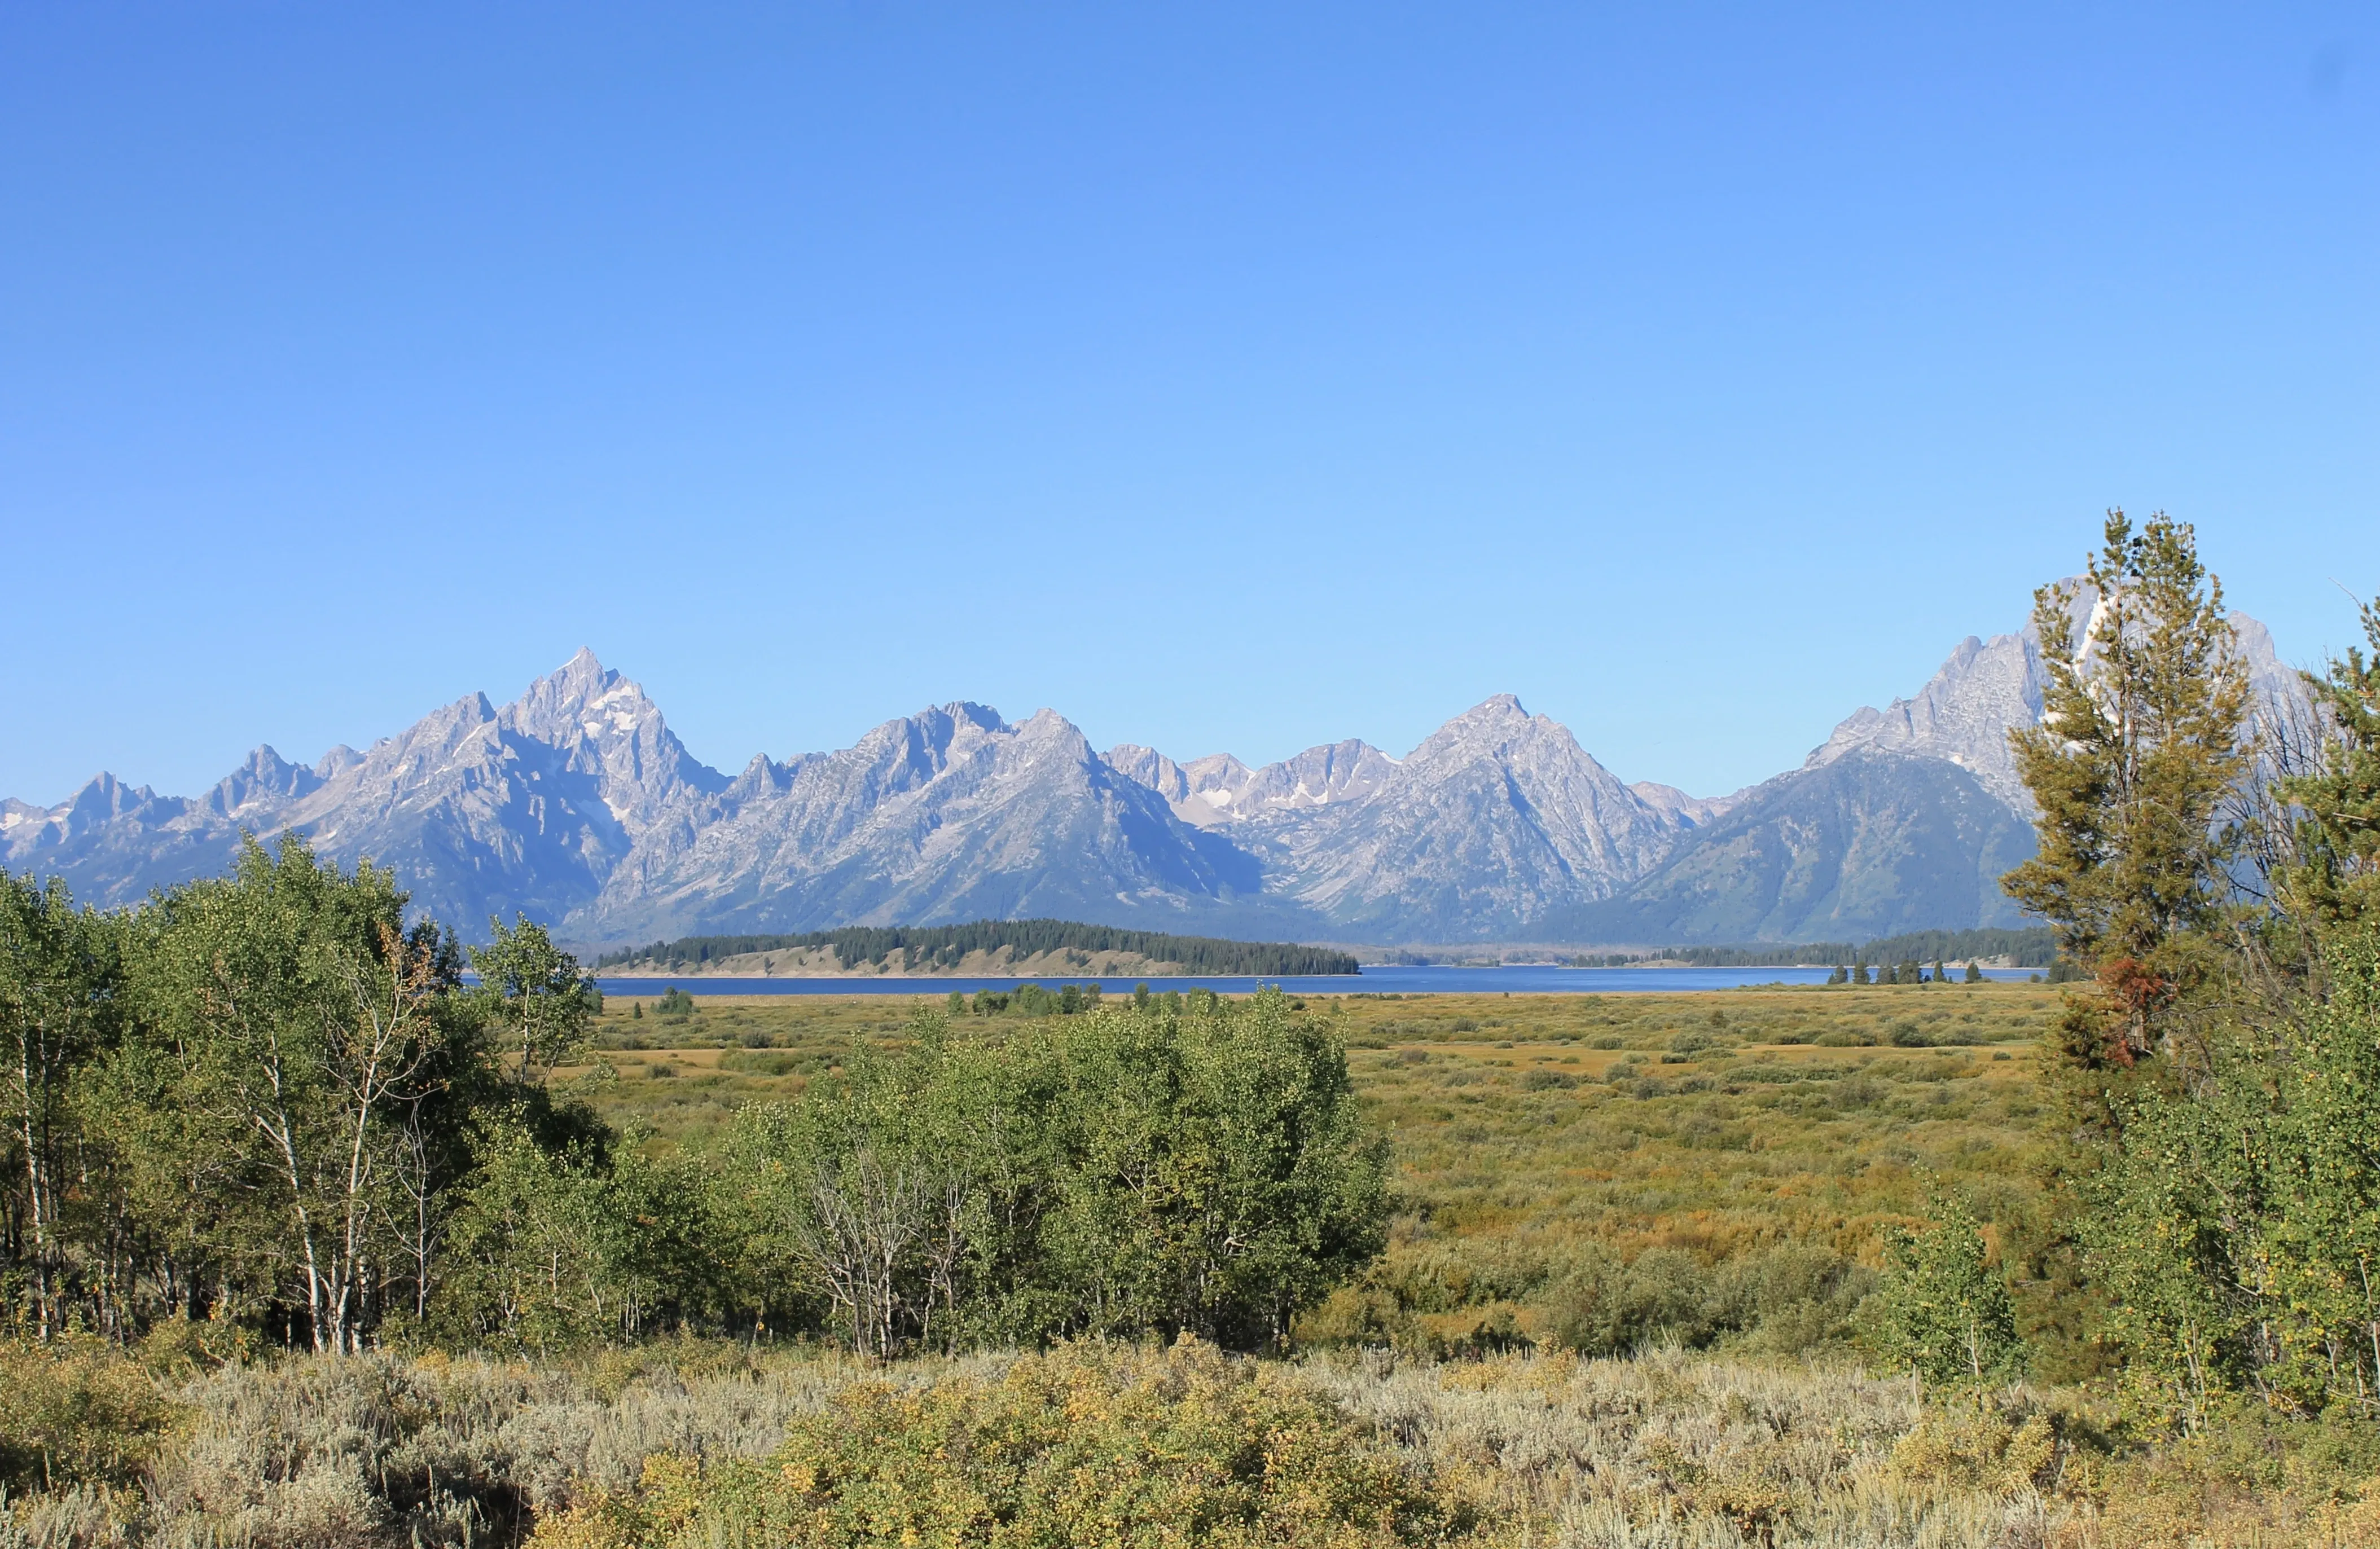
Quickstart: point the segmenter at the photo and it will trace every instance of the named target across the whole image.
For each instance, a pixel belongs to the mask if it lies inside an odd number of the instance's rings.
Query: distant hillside
[[[1160,974],[1273,977],[1357,973],[1357,959],[1335,949],[1175,935],[1050,919],[1035,919],[917,927],[858,927],[782,935],[696,936],[604,953],[593,966],[625,975],[681,974],[696,971],[805,975],[813,974],[892,973],[917,974]]]
[[[1617,897],[1557,914],[1546,931],[1577,941],[1717,943],[1873,940],[1916,930],[2018,925],[2018,910],[1999,890],[1998,877],[2033,853],[2034,832],[2022,816],[1986,792],[1973,774],[1951,761],[1856,749],[1829,763],[1783,775],[1742,796],[1720,818],[1692,834],[1670,857]]]

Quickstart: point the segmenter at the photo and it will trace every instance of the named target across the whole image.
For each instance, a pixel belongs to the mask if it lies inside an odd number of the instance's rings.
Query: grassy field
[[[1930,1180],[1963,1193],[1997,1234],[2022,1228],[2037,1195],[2033,1161],[2047,1115],[2035,1085],[2036,1035],[2057,1000],[2046,985],[1794,986],[1672,995],[1315,997],[1301,1004],[1344,1040],[1361,1100],[1395,1147],[1401,1200],[1390,1253],[1369,1279],[1310,1319],[1305,1333],[1444,1347],[1467,1337],[1536,1339],[1547,1332],[1547,1296],[1585,1242],[1602,1242],[1628,1258],[1662,1247],[1711,1265],[1788,1243],[1815,1244],[1873,1266],[1887,1227],[1917,1219]],[[649,1002],[613,998],[598,1028],[601,1065],[579,1075],[609,1119],[647,1124],[662,1149],[698,1142],[745,1102],[792,1097],[860,1040],[896,1041],[914,1014],[942,1003],[879,996],[705,998],[687,1019],[657,1019]]]

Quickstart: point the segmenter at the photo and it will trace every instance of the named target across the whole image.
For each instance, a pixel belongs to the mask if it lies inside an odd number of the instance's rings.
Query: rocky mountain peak
[[[1367,798],[1397,766],[1396,760],[1355,738],[1341,742],[1313,746],[1290,758],[1253,769],[1231,754],[1211,754],[1182,765],[1154,750],[1135,744],[1121,744],[1105,755],[1105,762],[1116,771],[1163,796],[1177,817],[1204,829],[1333,804],[1358,802]]]
[[[727,790],[730,779],[693,758],[668,726],[659,708],[637,683],[603,666],[590,648],[582,647],[564,666],[538,679],[496,718],[504,730],[561,750],[570,768],[595,776],[604,806],[632,833],[642,831],[688,802]]]
[[[1443,940],[1526,931],[1565,909],[1609,896],[1658,863],[1684,829],[1628,790],[1581,747],[1566,727],[1549,718],[1530,715],[1514,695],[1497,695],[1448,721],[1399,763],[1352,748],[1350,763],[1366,766],[1371,784],[1360,798],[1277,816],[1252,831],[1293,897],[1350,929]]]
[[[778,778],[772,766],[749,768],[716,817],[679,849],[652,849],[614,873],[587,921],[605,936],[650,937],[698,921],[713,928],[797,929],[824,924],[931,921],[1037,914],[1181,921],[1261,888],[1255,864],[1229,845],[1208,841],[1173,818],[1156,793],[1123,776],[1094,753],[1077,726],[1050,708],[1012,726],[990,708],[961,701],[880,724],[845,750],[803,756]]]
[[[1020,736],[1029,741],[1059,743],[1071,750],[1078,745],[1087,756],[1090,753],[1088,740],[1075,725],[1053,708],[1042,708],[1013,728]]]
[[[1156,750],[1138,744],[1122,743],[1103,756],[1106,762],[1119,773],[1157,793],[1170,804],[1177,806],[1191,794],[1187,775],[1182,766]]]
[[[2007,912],[1996,880],[2029,841],[2005,736],[2040,712],[2040,647],[2022,633],[1963,639],[1917,696],[1848,717],[1803,768],[1728,798],[1697,798],[1653,781],[1623,786],[1560,723],[1500,693],[1451,718],[1401,761],[1357,739],[1323,744],[1257,768],[1224,752],[1182,762],[1135,744],[1095,755],[1077,726],[1050,708],[1011,725],[990,707],[959,700],[883,722],[841,750],[753,760],[732,781],[691,758],[642,688],[582,649],[501,709],[470,694],[366,750],[334,746],[310,769],[261,745],[201,799],[165,798],[103,774],[54,807],[0,804],[0,864],[64,877],[80,897],[107,906],[227,867],[242,832],[305,831],[328,859],[387,865],[421,908],[467,931],[519,909],[589,945],[670,934],[1046,915],[1221,934],[1332,939],[1747,940],[1981,923]],[[2262,699],[2282,704],[2294,688],[2261,623],[2233,617]]]
[[[1356,738],[1311,747],[1287,760],[1253,772],[1235,797],[1240,806],[1269,810],[1279,810],[1364,802],[1398,770],[1401,762]]]
[[[225,818],[253,815],[261,817],[321,788],[324,781],[317,770],[285,761],[270,744],[259,744],[241,767],[217,783],[205,799],[207,809]]]
[[[533,681],[519,698],[504,709],[507,726],[560,746],[579,738],[601,742],[633,735],[638,727],[660,717],[660,711],[637,684],[602,666],[590,648],[582,647],[560,668]]]
[[[2009,745],[2009,732],[2039,721],[2046,682],[2038,633],[2030,620],[2021,631],[1981,639],[1971,635],[1962,640],[1913,698],[1896,698],[1883,710],[1864,707],[1840,723],[1802,767],[1815,769],[1858,749],[1946,759],[1968,770],[1994,797],[2024,814],[2033,810]],[[2229,618],[2259,705],[2287,714],[2303,699],[2296,676],[2278,661],[2266,626],[2245,614],[2232,613]],[[2069,607],[2078,644],[2087,639],[2101,614],[2099,595],[2077,577],[2069,580],[2077,588]]]
[[[1546,717],[1531,717],[1515,695],[1498,694],[1447,721],[1404,758],[1403,765],[1405,779],[1420,778],[1443,766],[1457,767],[1492,750],[1535,743],[1577,750],[1578,745],[1566,728]]]

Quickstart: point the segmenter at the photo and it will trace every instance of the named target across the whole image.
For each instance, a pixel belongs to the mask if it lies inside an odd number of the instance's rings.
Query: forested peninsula
[[[1354,955],[1330,948],[1177,935],[1051,919],[1033,919],[910,927],[858,926],[805,933],[695,936],[605,952],[594,958],[594,968],[611,976],[636,977],[704,973],[730,976],[931,975],[1023,976],[1046,974],[1103,975],[1200,975],[1272,977],[1356,974],[1359,966]]]

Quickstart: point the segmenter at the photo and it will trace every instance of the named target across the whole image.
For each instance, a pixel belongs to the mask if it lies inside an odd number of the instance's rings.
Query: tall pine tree
[[[2108,1054],[2126,1064],[2155,1045],[2159,1013],[2211,970],[2210,936],[2228,901],[2228,864],[2238,836],[2217,823],[2222,805],[2248,763],[2241,744],[2251,690],[2224,609],[2220,583],[2199,562],[2192,527],[2156,514],[2137,531],[2119,509],[2107,515],[2102,551],[2089,561],[2085,580],[2048,586],[2036,592],[2034,618],[2047,679],[2040,724],[2010,733],[2019,772],[2037,805],[2038,854],[2002,878],[2007,892],[2054,927],[2061,952],[2098,979],[2113,1025]],[[2078,639],[2072,614],[2085,592],[2094,600],[2089,624]]]

